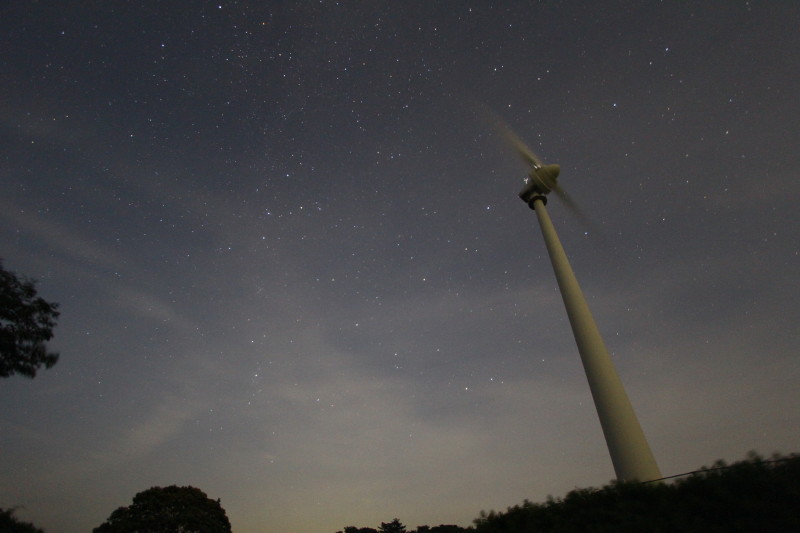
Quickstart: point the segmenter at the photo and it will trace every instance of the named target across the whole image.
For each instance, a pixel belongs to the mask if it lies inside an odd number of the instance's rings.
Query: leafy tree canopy
[[[443,524],[432,527],[425,525],[418,526],[415,530],[408,530],[396,517],[392,522],[386,523],[382,523],[379,529],[363,527],[348,526],[335,533],[472,533],[474,528],[465,528],[455,525],[447,525]]]
[[[9,377],[17,373],[32,378],[39,367],[49,368],[56,364],[59,356],[47,350],[45,343],[52,338],[56,320],[59,315],[58,304],[48,302],[37,295],[34,281],[18,277],[12,272],[5,270],[0,260],[0,377]]]
[[[361,528],[353,526],[347,526],[342,530],[346,533],[378,533],[377,529],[366,527]],[[336,533],[342,533],[341,531]]]
[[[562,499],[549,499],[544,505],[526,501],[503,512],[484,512],[474,521],[476,533],[563,533],[579,531],[606,532],[693,533],[744,531],[797,532],[800,528],[800,456],[776,457],[768,462],[753,454],[749,459],[729,466],[721,462],[672,483],[615,483],[600,490],[582,489],[571,491]]]
[[[231,526],[226,514],[219,501],[212,500],[201,490],[190,486],[180,487],[172,485],[164,488],[154,487],[139,493],[134,498],[131,506],[117,508],[105,522],[93,530],[94,533],[231,533]]]
[[[381,533],[407,533],[406,527],[396,517],[389,523],[382,522],[378,530]]]
[[[4,533],[44,533],[42,530],[29,523],[20,521],[14,517],[15,509],[0,509],[0,531]]]

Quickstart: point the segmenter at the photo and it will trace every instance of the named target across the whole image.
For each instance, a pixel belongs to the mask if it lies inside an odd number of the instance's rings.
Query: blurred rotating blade
[[[590,232],[603,243],[608,243],[597,225],[589,218],[571,197],[560,185],[556,183],[552,190],[559,198],[561,202],[571,213],[585,229],[587,233]]]
[[[542,160],[529,148],[525,144],[508,126],[498,119],[498,128],[502,134],[513,147],[516,151],[518,155],[525,163],[534,168],[541,168],[543,164]]]
[[[562,188],[559,184],[555,183],[551,190],[556,193],[556,194],[564,205],[582,222],[586,224],[590,224],[588,218],[567,192]]]
[[[539,168],[543,166],[542,160],[518,137],[504,120],[487,108],[482,107],[481,110],[485,118],[505,139],[515,150],[522,161],[530,167]]]
[[[540,169],[545,166],[543,162],[514,132],[506,122],[485,106],[477,106],[487,122],[495,128],[514,149],[522,161],[534,169]],[[570,212],[584,228],[588,235],[589,231],[602,242],[606,242],[605,238],[597,225],[589,218],[572,198],[560,185],[555,178],[542,182],[538,173],[532,172],[527,179],[539,179],[542,188],[553,192]]]

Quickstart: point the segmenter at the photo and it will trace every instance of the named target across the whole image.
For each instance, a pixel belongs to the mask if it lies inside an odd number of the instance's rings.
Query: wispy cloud
[[[123,263],[123,257],[119,254],[94,243],[88,238],[64,225],[49,220],[45,217],[32,213],[30,208],[16,206],[4,199],[0,198],[0,218],[4,219],[6,224],[17,228],[29,236],[41,242],[47,246],[72,259],[98,268],[113,269]]]

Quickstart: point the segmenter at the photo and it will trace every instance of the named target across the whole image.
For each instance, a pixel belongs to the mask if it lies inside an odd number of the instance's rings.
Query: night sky
[[[517,196],[527,171],[480,112],[485,106],[504,119],[546,162],[561,164],[560,182],[592,221],[583,225],[555,198],[547,205],[665,477],[723,460],[800,451],[800,215],[800,56],[800,4],[788,1],[636,2],[148,2],[130,1],[40,2],[9,0],[0,7],[0,254],[7,269],[38,279],[39,294],[60,304],[61,316],[50,346],[61,354],[60,363],[31,380],[17,376],[0,381],[0,507],[23,506],[16,515],[54,533],[88,532],[143,489],[174,484],[196,486],[221,503],[238,533],[332,533],[348,525],[375,527],[396,517],[408,525],[467,524],[484,511],[609,482],[615,476],[535,215]]]

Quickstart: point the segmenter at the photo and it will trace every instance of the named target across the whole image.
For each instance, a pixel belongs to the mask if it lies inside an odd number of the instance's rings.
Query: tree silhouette
[[[571,491],[562,499],[549,498],[545,504],[534,504],[527,500],[502,512],[484,512],[474,521],[476,533],[564,533],[577,531],[608,532],[693,533],[766,531],[775,532],[800,532],[800,456],[776,457],[767,462],[753,453],[747,460],[730,465],[719,462],[672,483],[615,483],[601,489],[579,489]]]
[[[15,509],[0,509],[0,532],[5,533],[44,533],[42,530],[29,523],[20,521],[14,517]]]
[[[456,525],[441,524],[441,525],[436,526],[429,528],[429,533],[463,533],[469,529]],[[417,532],[421,533],[419,526]]]
[[[12,272],[5,270],[0,260],[0,377],[9,377],[17,373],[33,379],[38,368],[42,366],[49,368],[56,364],[59,356],[47,350],[45,343],[53,337],[52,330],[55,326],[58,313],[58,304],[48,302],[37,295],[34,281],[24,278],[19,278]]]
[[[93,530],[94,533],[231,533],[230,523],[219,501],[210,500],[202,490],[190,486],[180,487],[173,485],[165,488],[153,487],[136,495],[131,506],[117,508],[103,524]]]
[[[343,530],[344,533],[378,533],[377,529],[366,527],[361,528],[353,526],[346,526]],[[342,531],[338,531],[335,533],[342,533]]]
[[[353,526],[348,526],[344,528],[344,533],[378,533],[377,529],[366,527],[360,528]],[[340,531],[336,533],[341,533]]]
[[[406,527],[396,517],[389,523],[382,523],[378,529],[379,533],[407,533]]]
[[[472,528],[465,528],[455,525],[447,525],[443,524],[432,527],[425,525],[418,526],[415,530],[407,530],[406,526],[401,523],[396,517],[392,522],[386,523],[381,523],[379,530],[367,527],[362,527],[348,526],[335,533],[471,533],[475,530]]]

